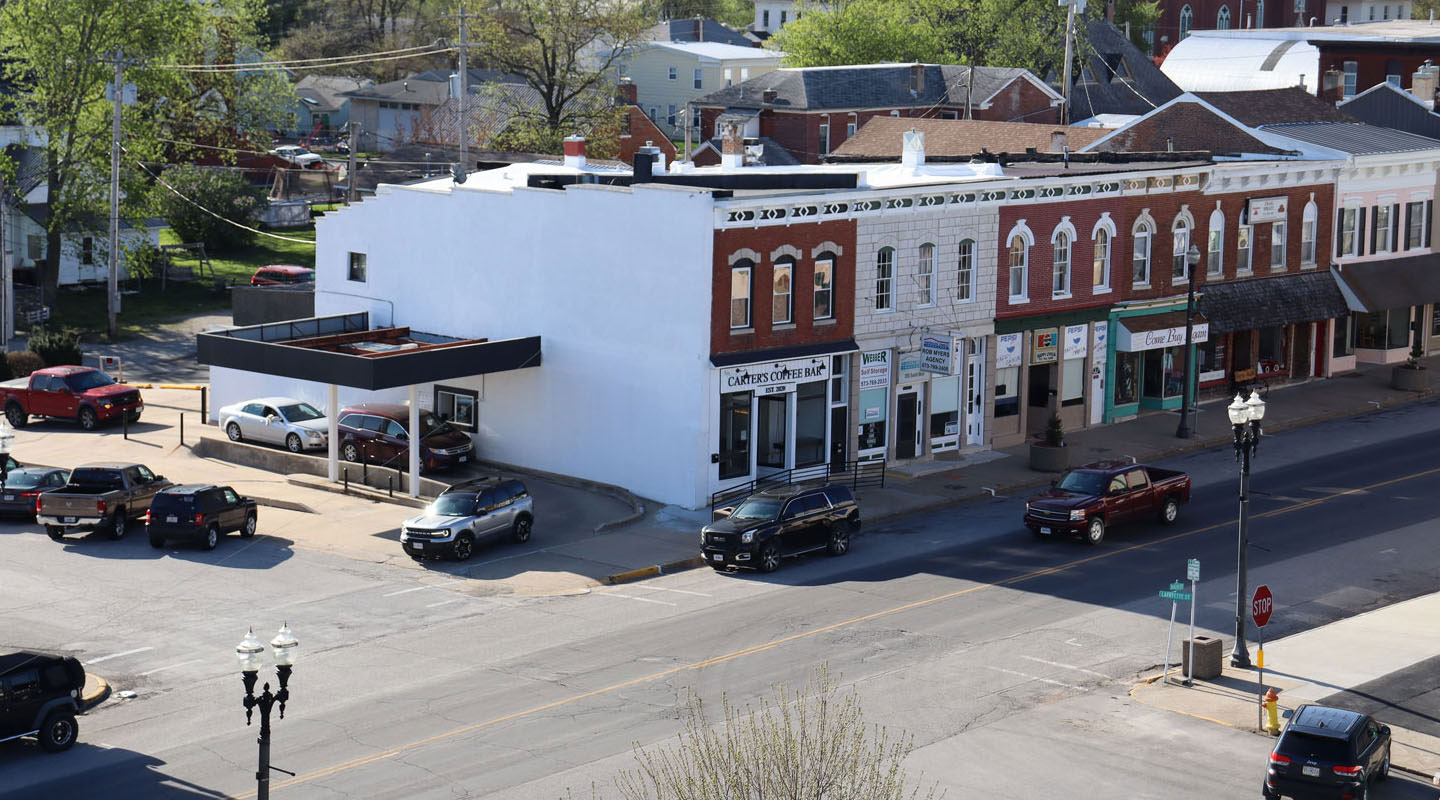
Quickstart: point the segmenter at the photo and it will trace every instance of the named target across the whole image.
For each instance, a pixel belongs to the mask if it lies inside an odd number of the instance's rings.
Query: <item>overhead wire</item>
[[[378,61],[396,60],[435,53],[450,52],[459,49],[440,40],[425,45],[363,54],[303,59],[278,59],[241,63],[207,64],[151,64],[156,67],[169,70],[199,73],[249,71],[272,68],[281,69],[297,69],[320,68]]]

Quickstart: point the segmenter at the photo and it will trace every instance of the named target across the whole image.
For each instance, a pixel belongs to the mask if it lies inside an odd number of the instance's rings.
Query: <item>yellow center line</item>
[[[1009,586],[1062,572],[1095,561],[1176,541],[1235,524],[1235,518],[1225,521],[1073,560],[1060,565],[1039,569],[991,582],[976,585],[833,623],[713,657],[677,666],[456,729],[448,732],[417,740],[367,756],[340,763],[273,784],[272,788],[277,789],[312,781],[392,757],[417,748],[588,699],[659,680],[684,672],[702,669],[770,650],[792,642],[950,600],[986,589]],[[1440,466],[1319,498],[1299,502],[1255,515],[1260,518],[1270,517],[1319,505],[1338,498],[1359,494],[1393,484],[1440,473]],[[236,796],[236,800],[246,800],[255,796],[254,791]]]

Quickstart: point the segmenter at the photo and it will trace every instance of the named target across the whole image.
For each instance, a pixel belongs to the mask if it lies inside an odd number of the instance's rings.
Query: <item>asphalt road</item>
[[[671,740],[679,726],[678,704],[692,691],[709,703],[749,700],[777,683],[796,685],[823,662],[862,698],[868,720],[915,737],[908,766],[958,797],[1054,797],[1097,786],[1110,796],[1172,798],[1248,797],[1257,794],[1269,739],[1140,706],[1126,696],[1136,676],[1161,662],[1170,607],[1154,593],[1183,574],[1187,557],[1203,562],[1197,625],[1214,635],[1234,632],[1235,465],[1227,452],[1209,451],[1165,463],[1193,473],[1197,495],[1176,526],[1117,529],[1096,549],[1066,540],[1036,540],[1017,525],[1022,498],[1004,498],[875,526],[846,558],[793,561],[771,577],[697,571],[565,598],[488,597],[467,593],[468,581],[292,550],[266,536],[209,554],[177,551],[159,559],[128,555],[143,542],[64,548],[18,524],[1,532],[0,603],[7,641],[74,652],[136,698],[112,701],[82,720],[82,743],[64,756],[41,756],[25,745],[0,745],[0,786],[7,797],[123,798],[253,796],[254,728],[244,729],[232,648],[248,624],[267,635],[287,619],[303,644],[286,720],[275,722],[274,763],[300,776],[275,775],[274,797],[557,798],[633,765],[632,747]],[[1440,408],[1430,403],[1268,438],[1255,464],[1250,585],[1267,582],[1278,600],[1268,635],[1278,636],[1440,589],[1440,552],[1428,536],[1440,518],[1429,499],[1440,492]],[[1374,797],[1433,797],[1435,789],[1393,780]]]

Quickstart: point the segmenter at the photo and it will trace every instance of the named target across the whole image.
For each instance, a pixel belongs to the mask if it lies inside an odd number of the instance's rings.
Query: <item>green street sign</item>
[[[1162,590],[1157,594],[1164,599],[1170,599],[1173,601],[1188,601],[1192,600],[1192,594],[1188,592],[1169,590]]]

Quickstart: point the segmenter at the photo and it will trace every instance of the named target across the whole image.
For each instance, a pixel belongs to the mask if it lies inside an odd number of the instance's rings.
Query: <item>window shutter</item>
[[[1371,214],[1371,224],[1369,254],[1374,254],[1376,251],[1376,240],[1378,236],[1378,205]]]
[[[1399,238],[1399,204],[1393,204],[1391,211],[1391,232],[1390,236],[1391,246],[1390,248],[1391,252],[1399,252],[1403,250]]]
[[[1366,207],[1362,206],[1357,210],[1357,223],[1355,231],[1356,246],[1355,247],[1355,254],[1358,256],[1365,254],[1366,236],[1365,238],[1366,226]]]
[[[1427,249],[1431,247],[1431,240],[1433,224],[1432,207],[1433,201],[1427,200],[1425,203],[1425,208],[1424,213],[1425,217],[1424,224],[1425,231],[1424,236],[1424,244]]]
[[[1412,206],[1407,203],[1405,209],[1404,230],[1406,233],[1406,241],[1403,243],[1397,243],[1396,251],[1407,249],[1409,244],[1408,239],[1408,233],[1411,227],[1412,219]]]
[[[1342,244],[1342,234],[1344,213],[1344,209],[1342,208],[1337,211],[1336,220],[1334,230],[1334,256],[1339,257],[1344,255],[1341,250]]]

